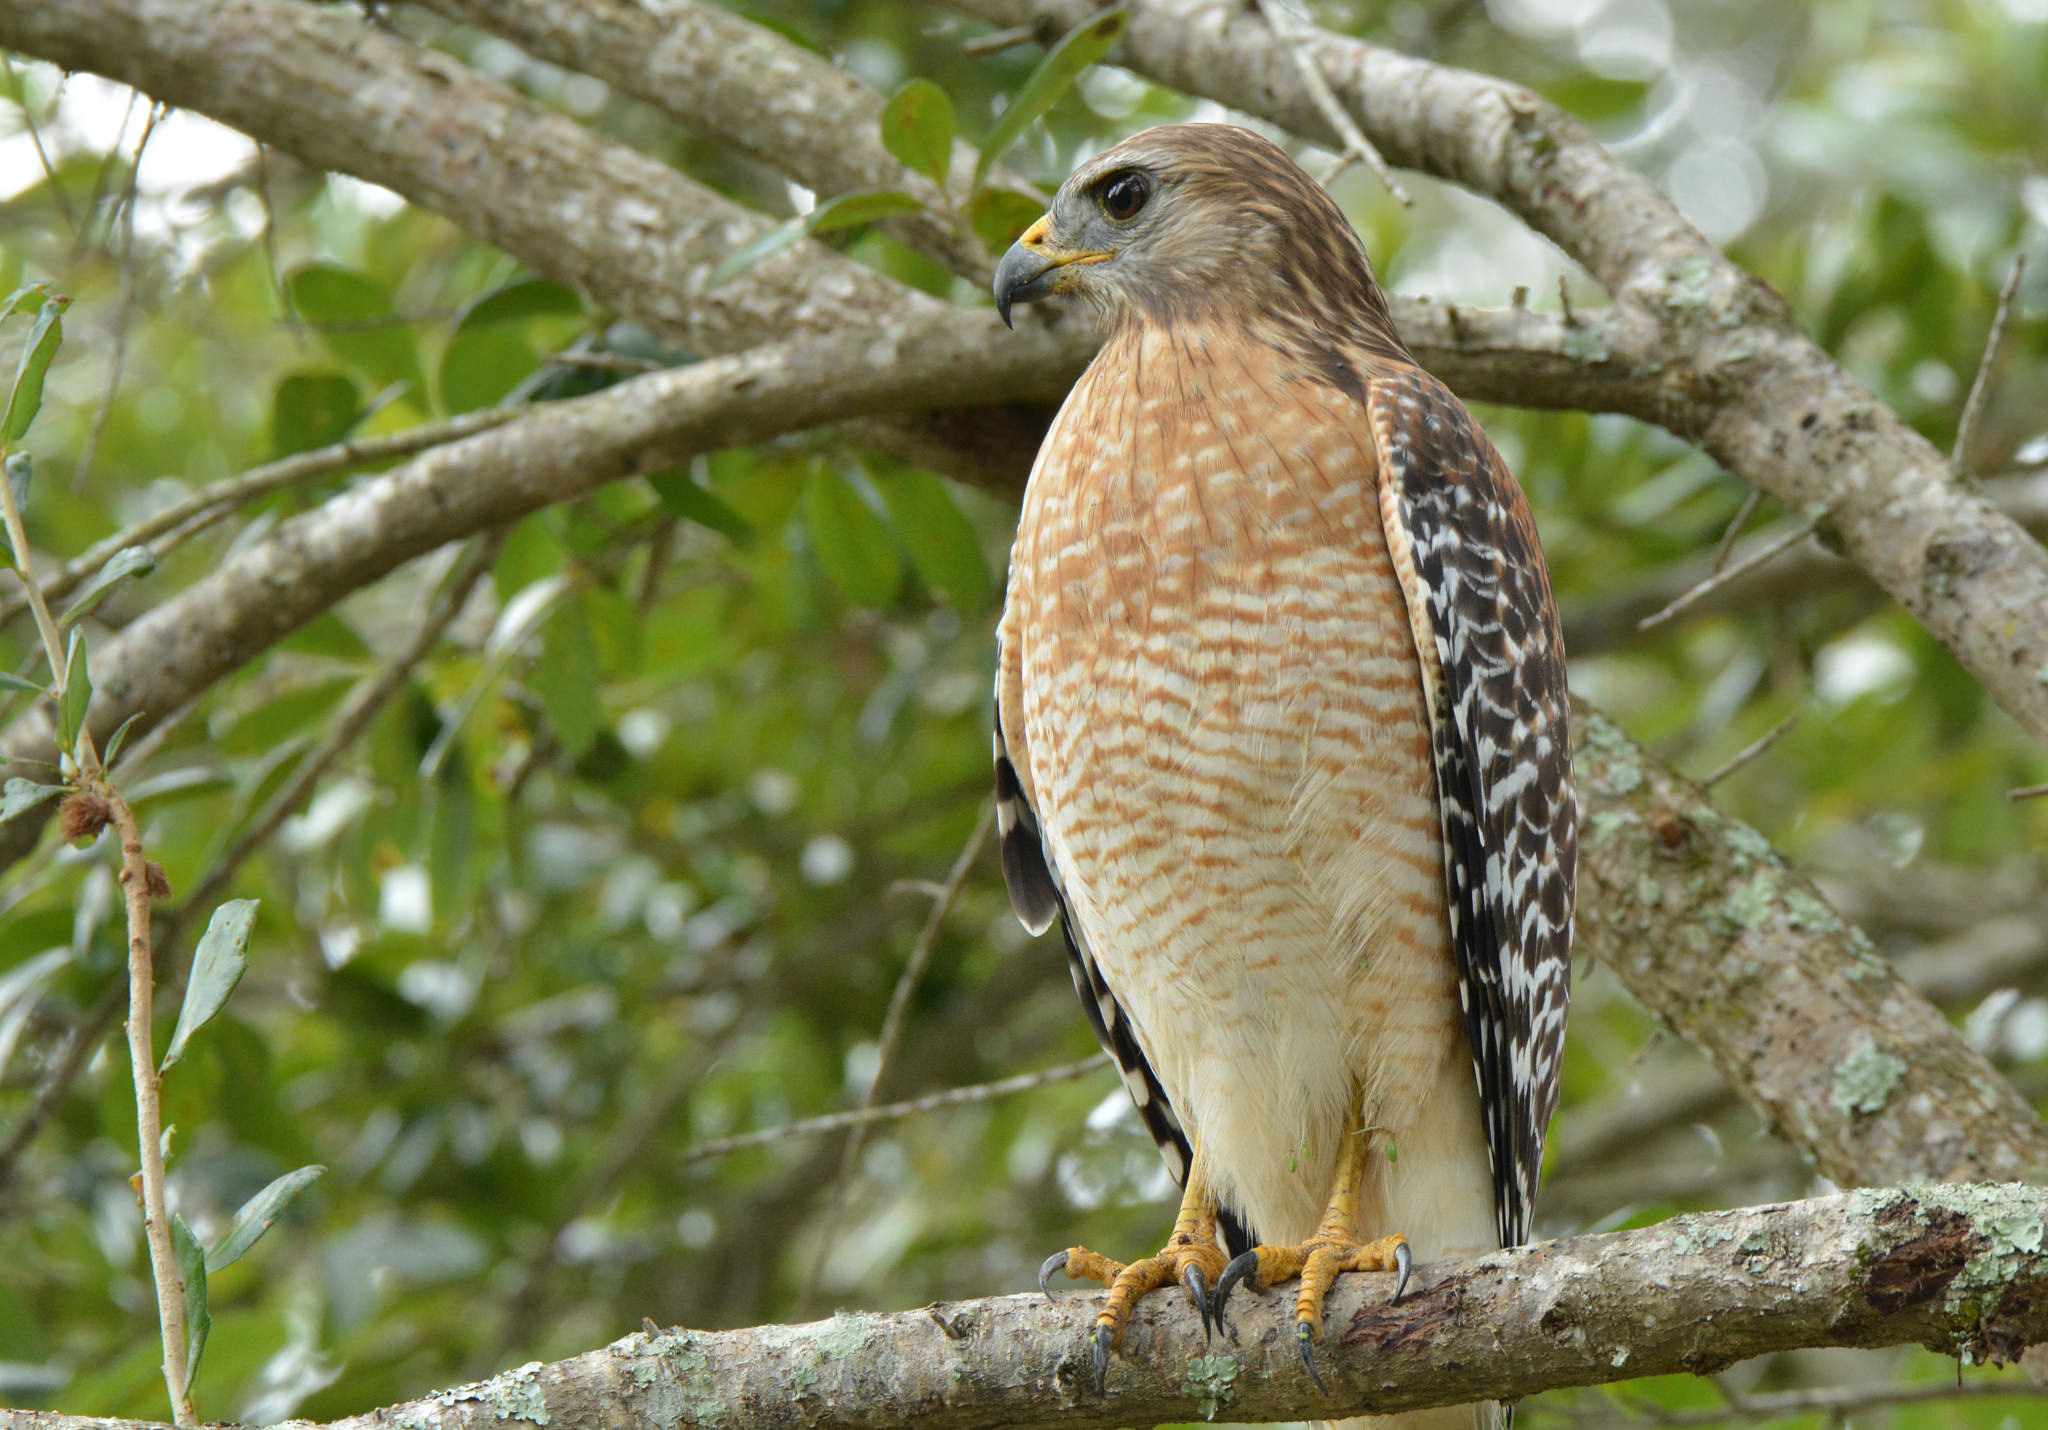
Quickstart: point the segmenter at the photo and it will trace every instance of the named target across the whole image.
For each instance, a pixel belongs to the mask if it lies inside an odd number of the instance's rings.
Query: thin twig
[[[505,540],[507,527],[488,531],[468,549],[451,571],[431,611],[409,643],[374,676],[358,685],[338,712],[320,744],[303,759],[232,846],[215,864],[193,894],[181,905],[180,916],[203,909],[224,894],[238,867],[267,841],[308,796],[328,767],[354,743],[386,703],[407,685],[414,667],[428,655],[463,609],[477,581],[489,570]]]
[[[1983,352],[1959,422],[1951,457],[1951,465],[1959,471],[1966,470],[1965,461],[1973,441],[1990,384],[1990,380],[2011,314],[2018,288],[2024,273],[2026,260],[2024,252],[2016,256],[2001,292]]]
[[[71,492],[80,492],[88,476],[124,375],[132,317],[138,291],[133,260],[136,205],[138,201],[140,175],[146,150],[158,124],[168,111],[164,105],[153,101],[138,141],[119,206],[121,286],[113,326],[113,348],[108,379],[70,480]]]
[[[1342,147],[1332,168],[1319,179],[1326,186],[1353,161],[1362,161],[1372,168],[1393,197],[1404,206],[1412,206],[1412,198],[1398,182],[1384,158],[1337,99],[1314,56],[1309,51],[1306,39],[1295,31],[1291,18],[1275,0],[1257,0],[1257,8],[1268,26],[1287,49],[1315,105],[1339,136]]]
[[[423,627],[408,646],[383,669],[352,692],[319,746],[300,761],[289,780],[271,798],[232,847],[217,859],[192,894],[160,917],[155,944],[159,960],[168,965],[178,937],[193,912],[208,909],[227,889],[242,863],[264,844],[289,815],[301,805],[319,778],[403,686],[413,666],[426,656],[460,612],[477,580],[488,570],[502,541],[502,531],[488,534],[452,571]],[[120,985],[116,982],[78,1022],[37,1090],[36,1100],[11,1129],[0,1151],[0,1190],[8,1186],[27,1148],[48,1121],[97,1048],[120,1006]],[[141,747],[130,745],[126,767]]]
[[[116,789],[104,782],[96,792],[105,801],[120,839],[122,862],[120,878],[126,905],[129,942],[129,990],[127,1030],[137,1107],[137,1123],[145,1228],[156,1290],[164,1354],[163,1370],[177,1426],[197,1424],[187,1382],[185,1288],[173,1250],[166,1202],[158,1076],[153,1053],[151,1023],[154,975],[150,930],[153,877],[133,812]]]
[[[999,1099],[1048,1085],[1077,1079],[1111,1066],[1105,1053],[1080,1061],[984,1083],[950,1089],[899,1102],[800,1119],[777,1126],[706,1142],[685,1150],[679,1160],[680,1168],[787,1140],[903,1120],[937,1110]]]
[[[985,805],[973,831],[952,866],[930,910],[892,994],[879,1036],[874,1074],[862,1096],[859,1109],[863,1111],[873,1108],[907,1023],[908,1008],[930,964],[943,923],[993,823],[993,805]],[[815,1294],[834,1240],[852,1177],[866,1139],[866,1124],[855,1124],[843,1149],[839,1168],[821,1224],[820,1248],[808,1272],[799,1304],[808,1304]]]
[[[437,423],[422,424],[388,436],[346,441],[293,455],[208,486],[147,519],[92,545],[42,582],[43,593],[61,599],[99,571],[121,549],[150,543],[172,532],[180,542],[231,514],[242,505],[279,490],[357,467],[416,454],[427,449],[461,440],[520,417],[517,409],[485,409]],[[0,623],[10,619],[25,607],[25,598],[0,599]]]
[[[1713,591],[1761,567],[1813,534],[1823,518],[1815,516],[1805,520],[1792,530],[1741,561],[1716,571],[1680,595],[1658,611],[1640,620],[1637,625],[1638,631],[1646,631],[1671,619]]]
[[[42,167],[46,183],[61,216],[75,239],[82,237],[83,228],[73,212],[68,196],[57,178],[54,166],[46,147],[23,81],[10,56],[0,51],[0,67],[4,67],[11,83],[25,126]],[[59,93],[64,82],[60,78]]]
[[[1800,714],[1796,711],[1787,716],[1769,731],[1739,751],[1711,773],[1699,780],[1701,789],[1709,789],[1759,757],[1792,730],[1798,722]]]
[[[1717,546],[1711,569],[1717,572],[1725,566],[1739,536],[1762,503],[1765,495],[1761,488],[1751,488],[1726,528]]]
[[[2048,784],[2041,784],[2032,786],[2020,787],[2008,790],[2007,797],[2009,802],[2018,803],[2048,795]]]

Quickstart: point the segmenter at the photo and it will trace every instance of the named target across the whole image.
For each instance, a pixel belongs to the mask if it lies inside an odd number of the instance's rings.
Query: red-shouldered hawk
[[[1148,130],[1083,164],[996,270],[998,308],[1062,293],[1086,298],[1108,319],[1107,341],[1054,420],[1026,489],[1000,633],[995,751],[1004,874],[1021,920],[1036,933],[1060,916],[1082,1004],[1185,1193],[1174,1234],[1161,1254],[1126,1266],[1076,1247],[1045,1266],[1112,1285],[1095,1334],[1098,1377],[1139,1295],[1181,1281],[1209,1326],[1235,1282],[1300,1278],[1296,1336],[1312,1376],[1324,1294],[1340,1270],[1398,1270],[1405,1285],[1410,1259],[1479,1253],[1526,1240],[1547,1125],[1556,1106],[1568,994],[1576,826],[1562,636],[1534,526],[1515,480],[1456,396],[1416,365],[1395,331],[1361,243],[1333,200],[1274,144],[1233,126],[1175,125]]]

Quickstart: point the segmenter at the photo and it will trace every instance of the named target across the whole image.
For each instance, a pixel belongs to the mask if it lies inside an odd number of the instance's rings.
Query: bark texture
[[[532,1364],[416,1401],[333,1422],[323,1430],[499,1430],[507,1421],[562,1430],[754,1430],[889,1430],[910,1422],[934,1430],[1126,1426],[1216,1418],[1252,1422],[1415,1409],[1672,1372],[1707,1373],[1761,1352],[1799,1347],[1920,1345],[1975,1361],[2003,1361],[2048,1336],[2048,1190],[2018,1185],[1918,1185],[1687,1217],[1639,1230],[1565,1240],[1419,1269],[1407,1299],[1389,1306],[1390,1275],[1343,1275],[1331,1297],[1318,1362],[1329,1393],[1313,1387],[1293,1347],[1291,1290],[1239,1295],[1230,1309],[1237,1335],[1208,1342],[1184,1298],[1164,1293],[1143,1300],[1101,1393],[1094,1388],[1088,1342],[1099,1292],[1051,1300],[1034,1293],[882,1314],[841,1314],[820,1323],[719,1332],[647,1331],[555,1364]],[[0,1430],[124,1430],[135,1422],[0,1411]]]

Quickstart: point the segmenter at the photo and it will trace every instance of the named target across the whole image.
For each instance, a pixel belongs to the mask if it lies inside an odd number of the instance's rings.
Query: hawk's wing
[[[1042,933],[1057,917],[1063,930],[1072,978],[1092,1029],[1116,1064],[1127,1089],[1177,1185],[1185,1185],[1193,1150],[1182,1123],[1145,1055],[1130,1018],[1109,987],[1088,948],[1085,935],[1068,908],[1053,861],[1045,847],[1037,814],[1031,805],[1005,738],[998,700],[994,746],[998,828],[1004,876],[1016,914],[1032,934]],[[1219,1235],[1233,1257],[1256,1244],[1252,1233],[1226,1208],[1219,1207]]]
[[[1378,369],[1366,382],[1366,403],[1379,459],[1382,516],[1423,665],[1431,719],[1451,931],[1493,1171],[1498,1229],[1504,1247],[1527,1240],[1547,1125],[1558,1101],[1569,983],[1576,831],[1562,634],[1532,520],[1514,477],[1459,401],[1428,373],[1406,366]]]

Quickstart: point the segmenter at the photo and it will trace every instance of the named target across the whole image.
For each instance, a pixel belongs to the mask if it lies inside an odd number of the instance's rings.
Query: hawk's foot
[[[1051,1296],[1050,1277],[1062,1269],[1069,1277],[1099,1281],[1109,1286],[1109,1296],[1097,1317],[1093,1355],[1098,1391],[1105,1385],[1108,1356],[1121,1342],[1130,1315],[1138,1300],[1148,1292],[1177,1283],[1184,1286],[1202,1321],[1206,1336],[1213,1331],[1216,1303],[1209,1288],[1219,1284],[1227,1259],[1214,1234],[1213,1211],[1207,1219],[1198,1218],[1192,1225],[1185,1216],[1159,1254],[1126,1265],[1079,1246],[1055,1254],[1040,1267],[1040,1288]]]
[[[1332,1217],[1305,1243],[1289,1246],[1257,1246],[1229,1262],[1210,1297],[1210,1312],[1218,1326],[1223,1326],[1224,1305],[1232,1288],[1245,1281],[1260,1290],[1299,1277],[1295,1316],[1297,1343],[1303,1364],[1319,1389],[1325,1389],[1315,1363],[1313,1343],[1321,1339],[1323,1303],[1338,1274],[1347,1271],[1397,1271],[1398,1278],[1392,1300],[1398,1302],[1405,1290],[1412,1267],[1412,1255],[1404,1237],[1393,1234],[1365,1244],[1358,1241],[1347,1226]]]

